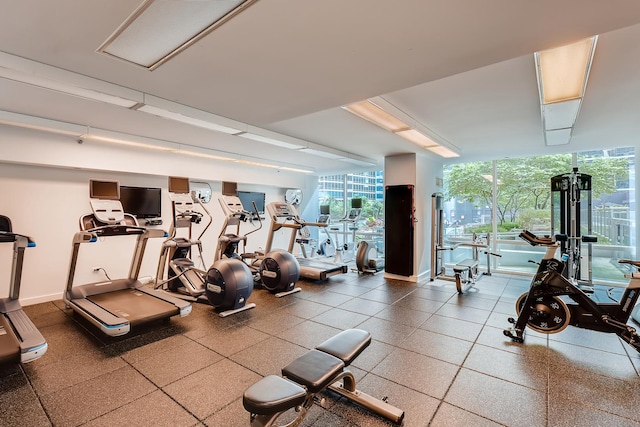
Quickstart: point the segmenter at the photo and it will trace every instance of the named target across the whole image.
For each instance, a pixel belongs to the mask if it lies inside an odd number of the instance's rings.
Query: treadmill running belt
[[[20,355],[21,351],[18,339],[15,335],[9,322],[4,314],[0,314],[0,364],[15,362],[15,363],[20,362]]]
[[[162,300],[134,289],[125,289],[121,290],[98,294],[87,297],[88,300],[100,306],[114,315],[128,320],[132,326],[133,325],[166,318],[179,314],[179,309],[171,303]]]

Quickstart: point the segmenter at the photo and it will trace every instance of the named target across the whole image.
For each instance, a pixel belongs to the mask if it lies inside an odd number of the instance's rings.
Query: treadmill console
[[[100,222],[104,224],[113,225],[122,223],[125,219],[122,205],[119,200],[95,199],[91,199],[90,202],[95,218]]]
[[[288,217],[295,216],[295,215],[291,208],[289,204],[285,203],[275,203],[273,204],[274,210],[274,212],[277,217]]]

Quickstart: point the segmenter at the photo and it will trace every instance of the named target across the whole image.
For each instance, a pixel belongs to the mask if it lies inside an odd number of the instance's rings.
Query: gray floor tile
[[[338,306],[338,308],[349,311],[362,314],[369,316],[372,316],[383,310],[389,306],[389,304],[368,299],[364,299],[362,298],[354,299],[350,300]]]
[[[432,316],[432,313],[422,311],[412,310],[412,309],[395,304],[388,307],[374,315],[375,317],[401,324],[409,326],[417,327],[421,325]]]
[[[386,358],[377,366],[371,372],[386,379],[437,399],[441,399],[446,392],[454,378],[459,368],[455,365],[423,355],[405,350],[397,349]]]
[[[164,393],[158,390],[136,400],[115,410],[84,424],[85,427],[108,427],[117,426],[138,427],[153,426],[182,427],[195,426],[199,421],[186,411],[179,405]]]
[[[388,321],[383,319],[375,318],[370,318],[359,325],[358,328],[369,331],[374,339],[396,346],[403,342],[406,338],[414,332],[417,328]]]
[[[195,341],[199,343],[221,355],[228,357],[244,349],[259,343],[270,338],[270,335],[252,328],[244,326],[237,326],[209,334]]]
[[[105,414],[109,412],[156,390],[155,386],[131,367],[126,366],[115,371],[85,382],[42,397],[42,402],[54,425],[59,426],[76,426]]]
[[[509,426],[545,426],[547,409],[546,394],[532,389],[463,368],[457,376],[444,400],[452,405],[463,408],[484,418]]]
[[[233,358],[233,361],[263,376],[272,374],[281,375],[281,369],[297,358],[306,353],[308,349],[272,336],[272,338],[259,343],[245,349],[235,354]]]
[[[309,349],[315,348],[316,346],[340,332],[342,330],[312,321],[307,320],[299,324],[294,328],[290,328],[279,335],[279,338]]]
[[[573,368],[567,365],[551,365],[549,379],[549,402],[564,399],[617,415],[624,418],[632,419],[640,423],[640,413],[637,409],[640,405],[640,384],[637,377],[626,380],[601,375],[585,370]]]
[[[429,425],[431,427],[467,427],[471,426],[476,427],[498,427],[503,425],[464,410],[446,403],[443,403],[437,412]]]
[[[480,345],[475,345],[471,351],[464,363],[463,367],[544,392],[546,392],[548,385],[548,361],[546,355],[542,354],[540,358],[528,357],[514,353]]]
[[[212,364],[222,359],[221,355],[211,350],[196,342],[191,341],[172,349],[172,350],[160,353],[132,364],[132,366],[140,372],[157,386],[161,387],[195,372]]]
[[[50,426],[51,424],[47,416],[36,395],[31,387],[27,378],[21,371],[12,374],[0,377],[0,423],[3,427],[36,426]],[[4,373],[8,373],[9,369],[4,369]]]
[[[409,337],[398,345],[401,348],[428,356],[447,362],[458,365],[462,364],[473,344],[471,342],[429,331],[421,329],[417,329]]]
[[[439,308],[435,314],[447,317],[449,317],[481,324],[485,323],[491,313],[490,311],[470,307],[460,306],[450,303],[448,303]]]
[[[337,308],[333,308],[312,318],[312,321],[324,324],[341,330],[356,327],[369,318],[369,316]]]
[[[226,406],[242,397],[244,390],[261,378],[258,374],[227,359],[223,359],[217,363],[186,377],[163,388],[164,391],[176,401],[199,419],[203,420]],[[245,419],[248,423],[248,413],[244,413]]]
[[[422,329],[454,337],[473,342],[476,340],[482,329],[482,325],[472,322],[450,318],[434,314],[425,322],[419,326]]]
[[[605,426],[628,427],[638,427],[640,423],[636,420],[621,417],[602,410],[599,410],[589,406],[589,402],[584,402],[584,405],[577,402],[564,399],[559,396],[549,400],[549,404],[548,427],[554,427],[577,426]]]

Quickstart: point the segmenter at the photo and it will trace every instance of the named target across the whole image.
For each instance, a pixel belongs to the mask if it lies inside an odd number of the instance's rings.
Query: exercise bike
[[[516,303],[517,320],[509,317],[508,321],[515,327],[503,330],[504,335],[519,343],[524,342],[524,333],[526,325],[538,333],[549,334],[558,333],[570,325],[581,328],[615,334],[640,352],[640,337],[634,328],[626,323],[630,316],[640,295],[640,261],[618,260],[622,264],[629,264],[637,269],[624,277],[631,279],[620,300],[616,302],[609,292],[609,296],[614,302],[608,303],[599,303],[592,299],[572,281],[563,276],[563,271],[566,267],[566,256],[561,260],[553,258],[559,244],[549,238],[541,238],[527,231],[523,231],[519,236],[531,244],[546,246],[547,251],[532,281],[530,290],[519,297]]]

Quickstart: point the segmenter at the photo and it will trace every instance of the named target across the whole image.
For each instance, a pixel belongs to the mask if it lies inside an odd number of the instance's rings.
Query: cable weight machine
[[[553,236],[564,236],[557,239],[560,243],[560,251],[567,267],[562,274],[566,278],[580,285],[590,286],[592,282],[592,252],[591,244],[597,242],[597,237],[591,235],[592,229],[592,200],[591,196],[592,180],[590,175],[578,172],[578,168],[574,167],[571,173],[558,175],[551,178],[551,231]]]

